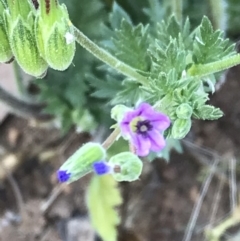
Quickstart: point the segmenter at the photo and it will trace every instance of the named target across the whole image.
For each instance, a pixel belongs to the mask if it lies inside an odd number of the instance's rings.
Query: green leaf
[[[196,118],[206,120],[214,120],[218,119],[223,116],[223,112],[218,108],[214,108],[216,107],[209,105],[205,105],[201,107],[195,111],[193,116]]]
[[[223,38],[224,34],[222,31],[218,30],[214,31],[211,23],[209,19],[205,16],[204,16],[201,23],[200,27],[197,29],[194,43],[193,44],[193,59],[196,64],[204,64],[219,60],[219,59],[228,57],[229,56],[234,54],[235,53],[233,44],[231,44],[229,40]]]
[[[97,232],[104,241],[117,241],[117,234],[116,225],[120,224],[120,219],[115,208],[118,204],[119,206],[122,202],[120,192],[115,181],[111,175],[96,176],[95,174],[92,178],[87,194],[87,204],[91,220],[93,225]]]
[[[129,106],[135,105],[140,98],[141,97],[144,95],[144,91],[139,87],[141,87],[139,83],[128,79],[127,79],[123,81],[122,85],[122,90],[118,92],[116,96],[113,99],[111,103],[114,104],[119,104],[119,103],[128,105]]]
[[[182,72],[186,67],[186,52],[179,47],[176,39],[170,39],[168,45],[163,47],[159,41],[156,41],[154,45],[153,44],[149,50],[149,55],[150,55],[153,62],[153,65],[152,72],[157,73],[164,72],[166,73],[172,70],[176,70],[177,77],[180,78],[182,74]]]
[[[95,87],[96,91],[95,91],[90,95],[101,99],[111,99],[114,95],[115,97],[117,93],[123,89],[122,87],[122,83],[119,79],[118,81],[115,76],[111,75],[107,75],[105,78],[105,80],[100,79],[95,76],[91,75],[88,75],[88,80],[91,86]]]
[[[148,26],[144,26],[141,24],[134,26],[129,22],[124,19],[123,20],[119,29],[115,29],[111,41],[105,42],[105,47],[120,60],[124,62],[134,68],[144,71],[148,70],[150,65],[149,60],[147,53],[147,49],[149,45],[148,38]]]
[[[144,13],[148,16],[150,20],[154,25],[161,21],[166,13],[164,12],[167,11],[163,8],[158,0],[148,0],[149,4],[149,7],[143,9]]]
[[[112,13],[110,13],[109,20],[111,21],[109,21],[112,28],[113,29],[118,29],[121,25],[123,19],[129,23],[131,24],[132,22],[130,17],[126,11],[118,4],[114,1],[112,9]]]

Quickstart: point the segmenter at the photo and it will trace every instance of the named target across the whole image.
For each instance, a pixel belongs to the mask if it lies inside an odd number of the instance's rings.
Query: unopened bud
[[[92,171],[92,166],[94,162],[105,159],[105,154],[106,156],[105,150],[100,144],[96,143],[89,142],[76,151],[73,155],[69,157],[65,163],[60,167],[57,173],[58,178],[60,182],[67,182],[69,183],[77,180]]]
[[[37,47],[34,31],[34,17],[32,12],[28,1],[16,0],[8,0],[9,11],[4,12],[6,16],[8,27],[9,39],[12,50],[16,60],[22,69],[27,73],[33,76],[38,77],[43,76],[46,71],[48,66],[44,59],[41,57]]]
[[[191,125],[191,119],[177,119],[173,124],[173,126],[171,132],[171,137],[175,139],[181,139],[185,137],[188,133],[190,131]]]
[[[119,104],[119,105],[114,106],[111,111],[111,118],[118,122],[120,122],[123,118],[126,112],[132,109],[130,109],[130,108],[124,105]]]
[[[109,160],[109,164],[113,166],[114,166],[114,170],[112,174],[113,178],[117,181],[126,181],[131,182],[137,180],[141,174],[143,165],[141,160],[134,154],[130,152],[123,152],[114,156]]]
[[[4,1],[2,0],[0,0],[0,63],[6,63],[10,62],[13,57],[12,51],[10,46],[8,37],[7,32],[6,25],[4,19],[4,12],[7,7]]]
[[[189,104],[185,103],[184,103],[179,106],[178,107],[176,110],[177,117],[181,119],[187,119],[191,118],[192,112],[193,114],[193,110],[192,108]]]
[[[75,52],[75,39],[73,33],[73,26],[70,21],[67,10],[64,4],[60,5],[57,0],[51,0],[47,1],[43,0],[40,0],[40,10],[37,15],[36,20],[36,37],[39,50],[41,54],[47,62],[51,68],[62,71],[68,68],[72,62]]]

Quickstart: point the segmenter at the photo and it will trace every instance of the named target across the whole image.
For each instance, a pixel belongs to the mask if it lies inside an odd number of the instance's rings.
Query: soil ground
[[[182,241],[190,220],[191,214],[202,195],[202,186],[206,184],[206,178],[210,177],[212,166],[216,164],[217,168],[208,187],[196,222],[192,222],[194,228],[188,232],[192,234],[189,241],[198,241],[204,240],[204,232],[220,223],[236,207],[235,196],[235,189],[239,186],[231,180],[229,169],[230,163],[234,167],[234,157],[239,163],[240,125],[240,67],[235,67],[226,74],[225,82],[221,87],[211,98],[211,103],[221,108],[226,115],[218,121],[194,121],[191,133],[183,143],[184,150],[183,154],[172,152],[169,163],[159,159],[151,163],[144,162],[144,173],[139,181],[132,183],[122,183],[121,188],[124,202],[120,210],[122,222],[119,228],[119,241]],[[92,138],[86,133],[77,134],[72,130],[65,136],[61,136],[58,130],[42,128],[34,126],[28,121],[10,114],[0,126],[0,153],[1,157],[0,174],[0,238],[4,241],[48,241],[90,241],[98,239],[89,221],[85,204],[85,191],[91,177],[88,175],[79,181],[67,186],[60,186],[56,181],[55,173],[60,164],[81,145]],[[222,238],[229,241],[229,235],[234,236],[237,226],[235,230],[228,230]],[[238,177],[238,167],[232,169]]]

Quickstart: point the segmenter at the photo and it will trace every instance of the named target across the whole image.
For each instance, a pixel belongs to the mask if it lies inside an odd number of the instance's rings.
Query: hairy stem
[[[102,144],[102,147],[107,150],[107,148],[108,150],[111,146],[116,140],[120,133],[120,130],[118,126],[107,138]]]
[[[11,108],[13,113],[25,118],[34,118],[39,120],[46,121],[52,119],[52,116],[48,114],[42,113],[43,107],[44,109],[44,104],[31,104],[19,99],[15,97],[11,94],[9,93],[0,86],[0,101],[5,104]]]
[[[96,57],[116,70],[121,73],[129,77],[134,79],[143,85],[147,85],[148,79],[143,76],[137,72],[137,70],[133,68],[122,62],[109,53],[103,49],[101,48],[93,42],[85,35],[79,30],[75,27],[74,28],[74,34],[77,42],[84,48]]]
[[[205,76],[228,69],[237,65],[240,64],[240,54],[237,54],[230,57],[226,58],[225,58],[221,60],[206,64],[202,65],[194,65],[188,70],[188,74],[191,76],[197,76],[201,77]]]
[[[182,0],[171,0],[171,7],[172,11],[175,15],[175,16],[179,23],[182,23]]]

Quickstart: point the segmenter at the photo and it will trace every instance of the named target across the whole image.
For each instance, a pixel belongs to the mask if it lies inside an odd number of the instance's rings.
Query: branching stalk
[[[230,68],[240,64],[240,54],[237,54],[230,57],[226,58],[225,58],[221,60],[206,64],[202,65],[194,65],[188,70],[188,74],[191,76],[194,76],[201,77],[216,73]]]
[[[85,35],[78,29],[74,26],[74,34],[77,42],[84,48],[92,54],[97,58],[110,66],[114,69],[123,74],[129,77],[134,79],[143,85],[147,85],[148,79],[143,76],[137,72],[137,70],[122,62],[109,53],[103,49],[101,48],[93,42]]]
[[[120,130],[118,126],[108,137],[104,142],[103,141],[102,147],[107,150],[107,148],[108,150],[111,146],[116,140],[120,134]]]

